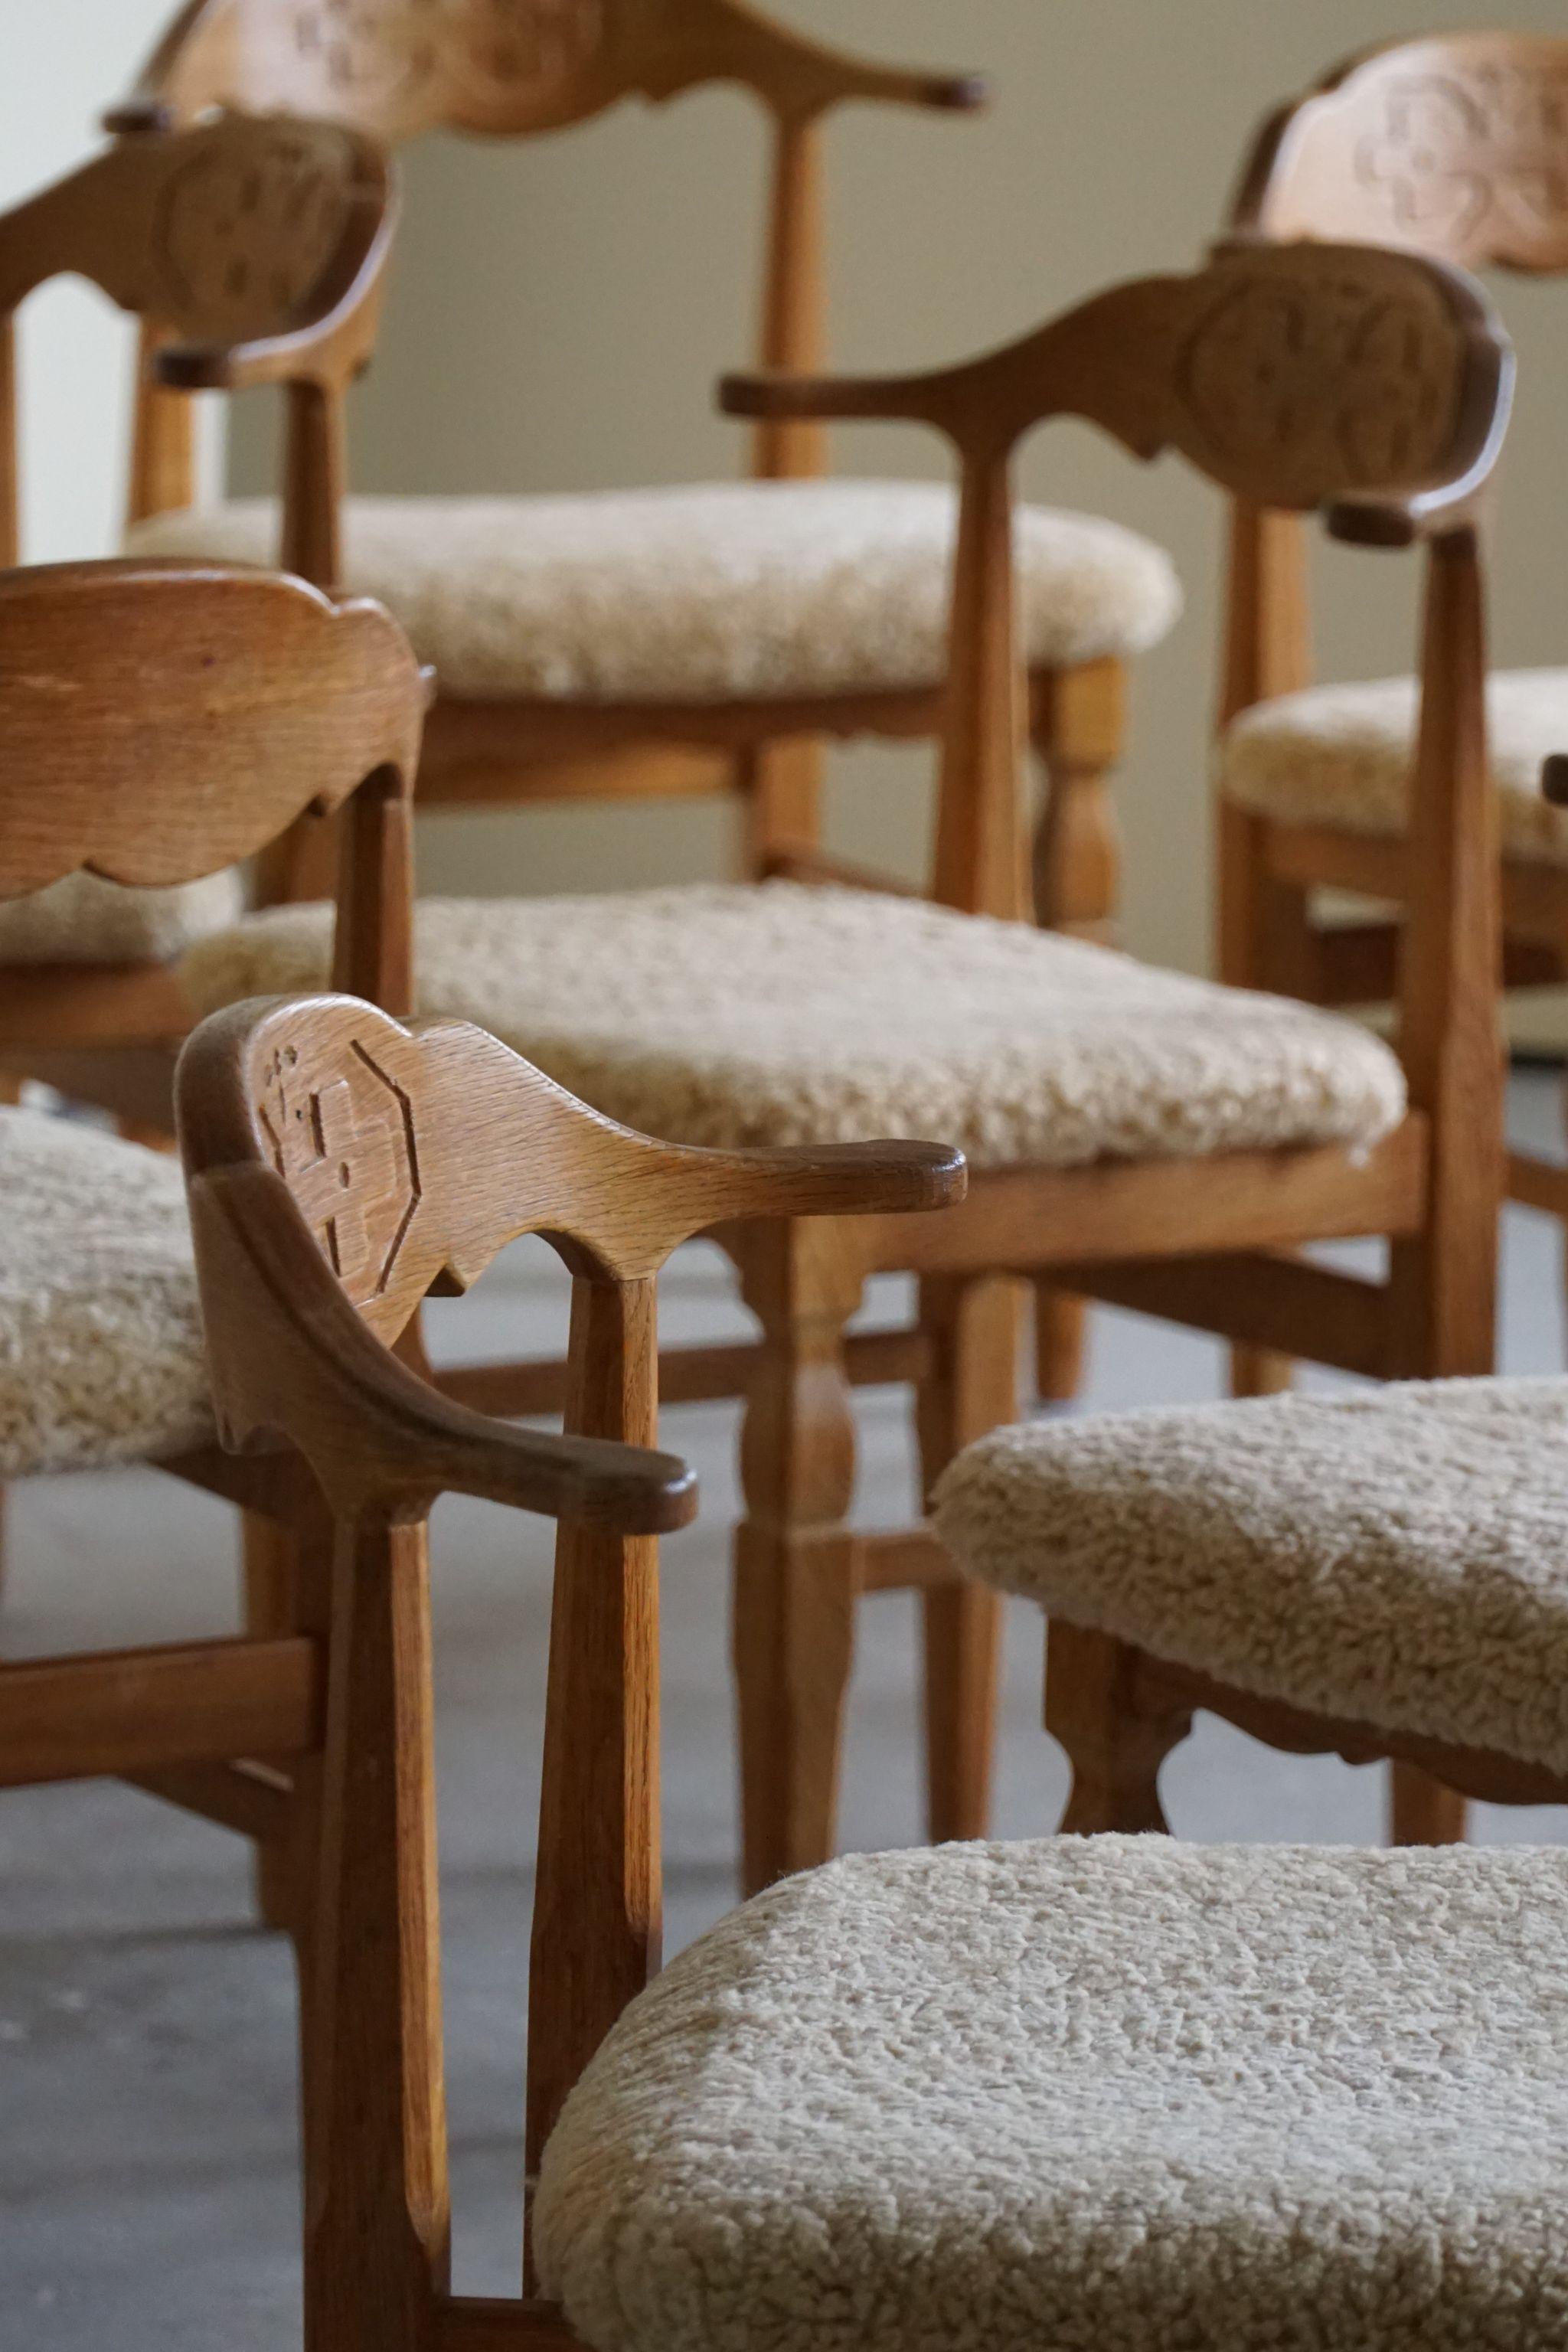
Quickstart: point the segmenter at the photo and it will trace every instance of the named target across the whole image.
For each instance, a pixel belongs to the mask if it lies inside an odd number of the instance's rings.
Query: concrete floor
[[[246,1863],[236,1841],[115,1785],[9,1792],[0,1815],[0,2352],[288,2352],[299,2342],[291,1972],[286,1947],[247,1924]],[[510,2294],[518,2276],[523,1993],[550,1559],[547,1528],[486,1506],[446,1503],[435,1528],[439,1753],[458,2284],[463,2292]],[[15,1495],[0,1643],[10,1655],[226,1631],[234,1607],[233,1532],[225,1508],[169,1481],[138,1472],[37,1481]],[[732,1902],[735,1829],[724,1609],[726,1533],[735,1507],[732,1409],[674,1411],[665,1434],[700,1467],[706,1507],[699,1527],[667,1545],[665,1681],[668,1948],[686,1942]],[[1210,1721],[1172,1761],[1164,1780],[1173,1824],[1194,1838],[1372,1839],[1380,1833],[1382,1776],[1326,1760],[1274,1757]],[[844,1843],[863,1848],[920,1837],[911,1602],[889,1594],[864,1609],[846,1783]],[[1038,1727],[1039,1620],[1021,1608],[1010,1626],[996,1829],[1010,1836],[1049,1830],[1065,1793],[1061,1760]],[[1216,1346],[1138,1318],[1097,1317],[1088,1402],[1100,1406],[1216,1394],[1222,1368]],[[563,1297],[551,1260],[528,1244],[495,1271],[470,1301],[437,1307],[437,1347],[448,1355],[549,1347],[562,1337]],[[1507,1370],[1554,1370],[1563,1362],[1558,1238],[1545,1219],[1510,1214],[1503,1359]],[[863,1397],[865,1516],[884,1522],[903,1511],[911,1459],[900,1399],[884,1391]],[[719,1335],[745,1328],[716,1257],[699,1249],[679,1262],[667,1289],[666,1332]],[[1532,1072],[1514,1081],[1518,1132],[1544,1142],[1557,1132],[1556,1082]],[[1479,1837],[1559,1841],[1561,1817],[1482,1812]]]

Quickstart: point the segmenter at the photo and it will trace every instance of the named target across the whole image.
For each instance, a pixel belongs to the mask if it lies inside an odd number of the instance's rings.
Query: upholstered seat
[[[345,511],[346,584],[384,602],[451,695],[541,697],[583,701],[766,698],[932,686],[943,676],[954,500],[944,487],[848,481],[709,485],[574,497],[354,499]],[[1156,546],[1108,520],[1026,508],[1017,527],[1021,626],[1031,662],[1057,667],[1142,651],[1167,633],[1181,606],[1170,559]],[[265,501],[163,513],[132,531],[130,551],[272,562],[278,551],[277,512]]]
[[[779,1884],[685,1951],[623,2015],[569,2098],[543,2159],[532,2224],[541,2278],[595,2352],[1541,2352],[1568,2337],[1568,1856],[1557,1852],[1209,1848],[1109,1836],[856,1856]]]
[[[0,964],[52,964],[160,962],[172,961],[202,934],[234,922],[243,908],[243,888],[238,874],[226,871],[194,883],[156,889],[129,889],[83,870],[25,898],[0,902]]]
[[[1400,835],[1405,830],[1418,691],[1410,677],[1316,688],[1270,700],[1244,712],[1229,730],[1221,753],[1223,791],[1237,804],[1281,822],[1334,827],[1373,835]],[[1568,751],[1568,668],[1493,674],[1488,685],[1489,760],[1499,799],[1504,852],[1520,858],[1568,866],[1568,813],[1548,804],[1541,790],[1542,764],[1549,754]]]
[[[629,1126],[678,1141],[731,1148],[911,1136],[957,1144],[976,1165],[1079,1165],[1104,1157],[1183,1156],[1324,1142],[1368,1146],[1398,1122],[1405,1102],[1401,1070],[1386,1046],[1352,1023],[1303,1005],[1157,971],[1107,950],[887,895],[776,883],[507,901],[422,900],[416,911],[416,963],[421,1012],[466,1018],[492,1032],[584,1099]],[[321,987],[329,976],[331,912],[318,906],[270,909],[197,945],[182,966],[187,992],[203,1013],[250,995]]]
[[[1003,1429],[976,1443],[949,1468],[937,1492],[938,1528],[945,1543],[973,1575],[1037,1600],[1047,1610],[1254,1693],[1339,1717],[1489,1749],[1568,1773],[1568,1381],[1549,1378],[1398,1384],[1344,1398],[1283,1397],[1221,1406],[1158,1410]]]
[[[178,1161],[74,1122],[9,1108],[0,1111],[0,1478],[133,1460],[210,1441],[213,1432],[183,1182]]]

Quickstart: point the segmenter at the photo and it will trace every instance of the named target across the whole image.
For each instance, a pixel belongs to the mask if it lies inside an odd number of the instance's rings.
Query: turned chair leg
[[[1140,1674],[1143,1662],[1136,1650],[1108,1634],[1054,1620],[1047,1624],[1045,1724],[1067,1754],[1074,1776],[1060,1833],[1169,1832],[1157,1789],[1163,1761],[1191,1731],[1191,1709],[1152,1697]]]
[[[984,1586],[959,1579],[922,1593],[929,1835],[932,1843],[983,1837],[989,1826],[995,1729],[1002,1606],[999,1596]],[[942,1472],[965,1445],[1016,1418],[1024,1286],[1014,1278],[928,1276],[920,1283],[920,1327],[931,1346],[933,1365],[917,1392],[917,1428],[923,1488],[928,1497]]]
[[[864,1284],[844,1225],[821,1218],[752,1228],[735,1240],[744,1297],[762,1325],[763,1340],[745,1409],[740,1450],[744,1511],[735,1539],[731,1644],[739,1709],[744,1889],[752,1894],[782,1875],[825,1862],[835,1851],[843,1723],[852,1661],[856,1582],[854,1543],[846,1525],[855,1475],[855,1426],[842,1339]]]

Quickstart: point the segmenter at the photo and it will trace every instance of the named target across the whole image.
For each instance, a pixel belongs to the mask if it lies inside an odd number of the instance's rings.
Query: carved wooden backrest
[[[0,899],[37,889],[82,867],[130,886],[172,886],[248,858],[308,809],[334,810],[370,776],[395,778],[406,793],[416,763],[426,688],[405,635],[382,608],[363,600],[337,602],[293,579],[225,567],[122,562],[41,567],[0,573]]]
[[[966,79],[900,72],[839,57],[773,22],[742,0],[194,0],[173,24],[142,73],[135,95],[109,119],[118,128],[159,118],[187,121],[213,105],[331,116],[394,141],[438,125],[491,134],[523,134],[582,121],[630,94],[662,100],[701,81],[732,79],[751,88],[781,116],[806,119],[838,100],[858,98],[963,107],[974,101],[975,85]]]
[[[395,1339],[438,1276],[467,1288],[506,1244],[529,1232],[546,1234],[575,1273],[635,1285],[654,1275],[679,1242],[716,1221],[758,1214],[821,1213],[868,1206],[937,1206],[963,1179],[959,1155],[917,1143],[786,1154],[730,1154],[666,1145],[623,1129],[580,1102],[488,1034],[467,1024],[441,1022],[413,1032],[356,998],[335,996],[237,1007],[203,1024],[187,1045],[180,1073],[182,1139],[191,1171],[259,1161],[282,1179],[344,1290],[380,1338]]]
[[[1468,267],[1506,266],[1526,272],[1568,269],[1568,37],[1499,32],[1448,35],[1390,45],[1339,67],[1314,92],[1281,110],[1262,131],[1246,169],[1233,215],[1237,226],[1272,236],[1366,240],[1408,247]]]
[[[351,292],[385,241],[389,199],[387,165],[373,142],[331,123],[234,117],[162,139],[121,142],[0,218],[0,312],[10,312],[33,288],[62,271],[87,277],[120,305],[187,343],[226,345],[288,335],[308,318],[313,324]]]

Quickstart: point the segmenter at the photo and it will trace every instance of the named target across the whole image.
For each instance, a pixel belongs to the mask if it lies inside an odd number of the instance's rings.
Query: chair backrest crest
[[[83,867],[126,885],[162,886],[191,880],[255,855],[307,810],[336,810],[372,775],[389,771],[412,787],[426,691],[405,635],[382,608],[365,600],[336,601],[294,579],[223,566],[126,561],[36,567],[0,574],[0,899],[33,891]]]
[[[705,80],[734,79],[750,88],[781,116],[805,120],[840,100],[858,98],[963,107],[980,95],[973,79],[902,72],[840,57],[776,24],[741,0],[193,0],[160,43],[130,100],[109,116],[110,127],[126,129],[189,119],[215,106],[329,115],[394,141],[438,126],[495,135],[521,135],[582,121],[631,94],[661,100]]]
[[[1362,238],[1411,248],[1468,267],[1505,266],[1526,272],[1568,269],[1568,37],[1491,31],[1447,35],[1392,44],[1357,57],[1330,74],[1316,90],[1281,109],[1261,132],[1243,175],[1233,214],[1236,226],[1275,237]]]

